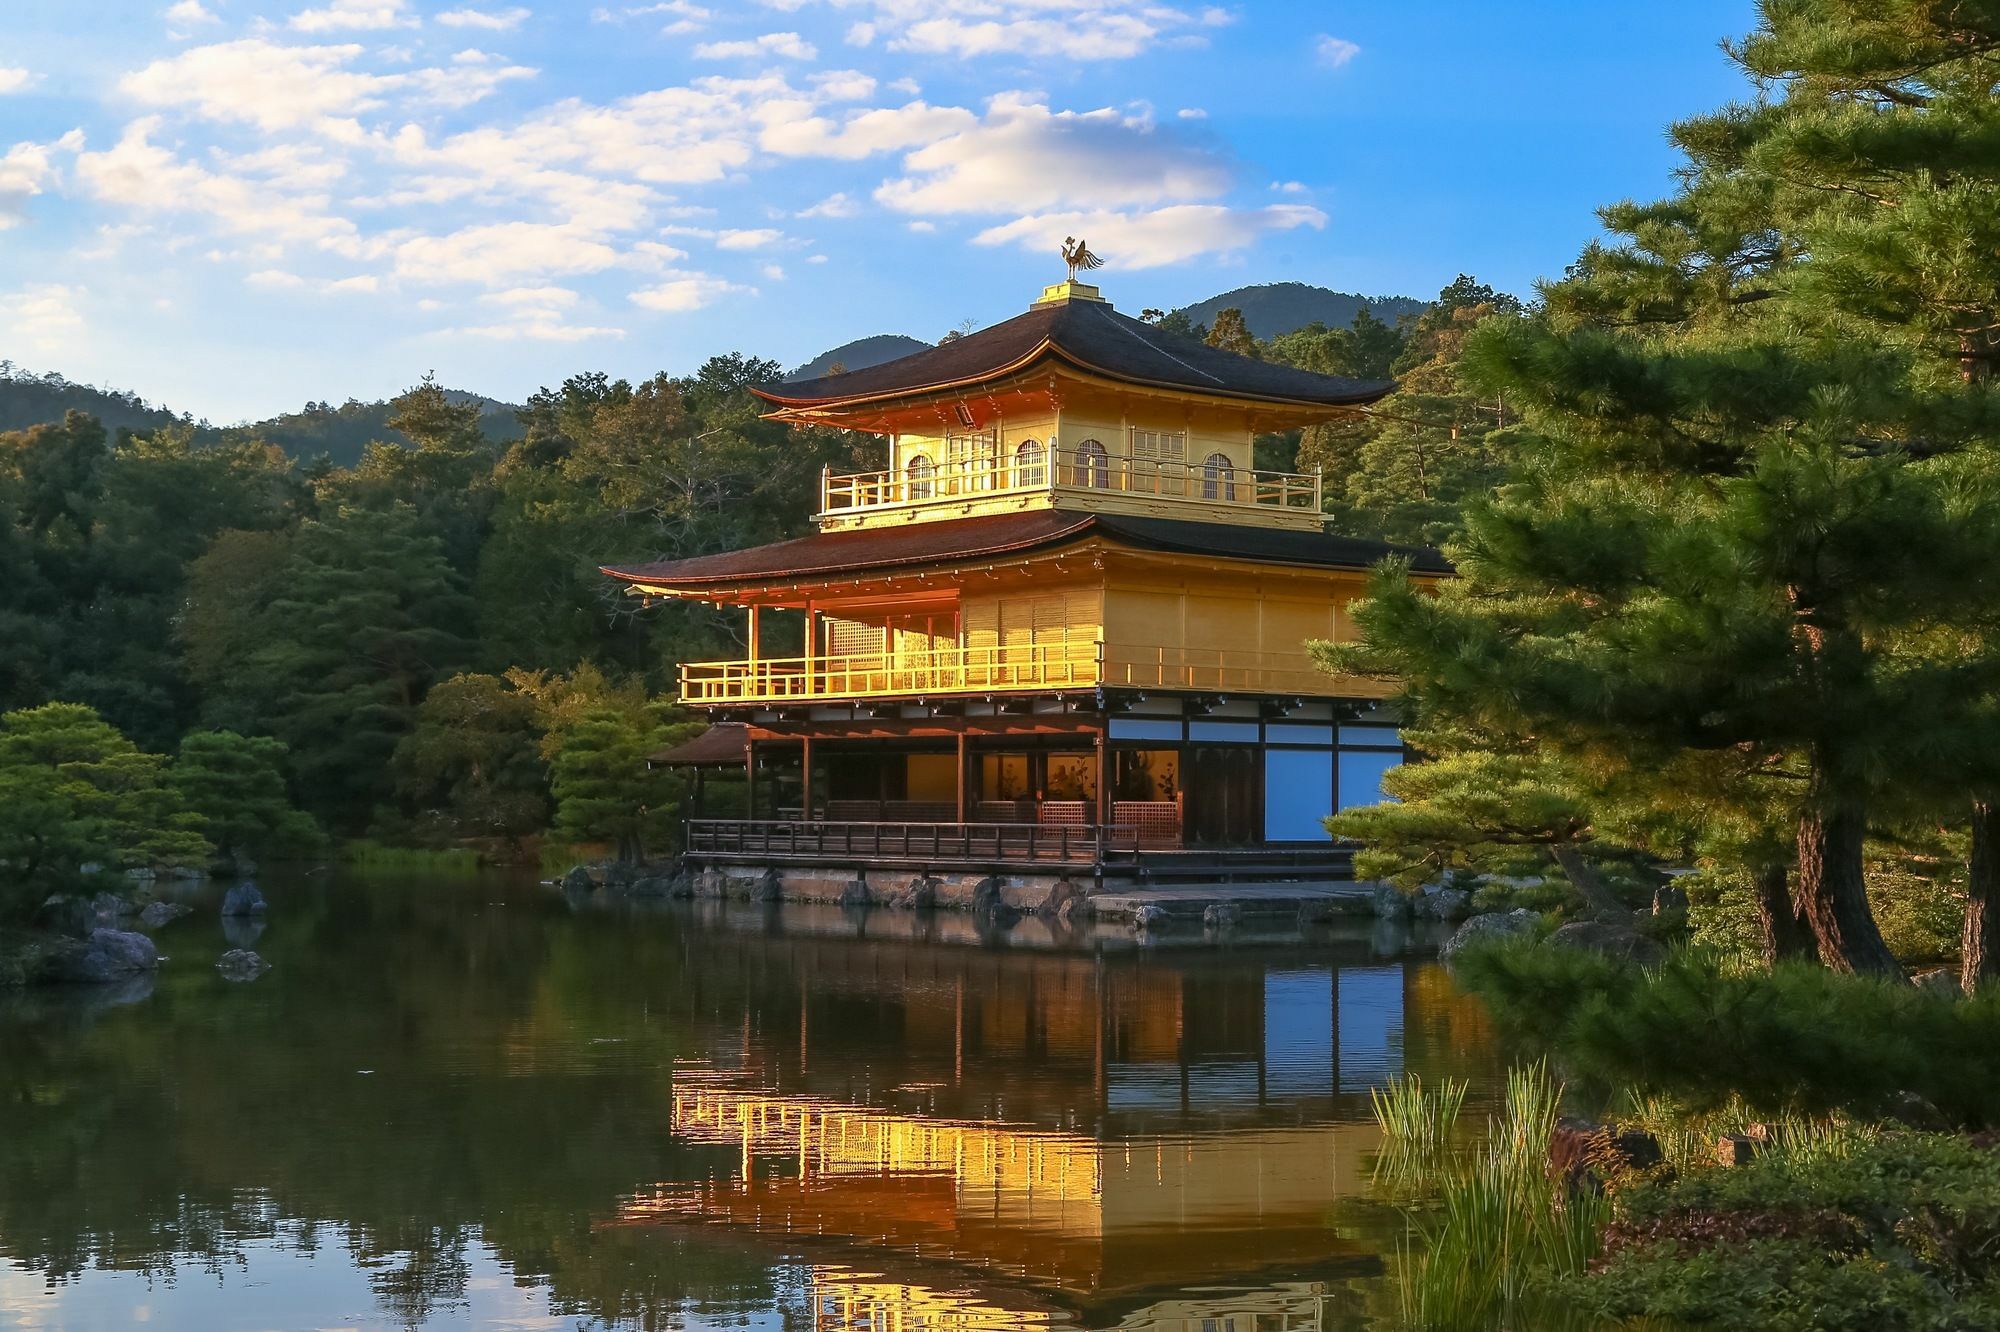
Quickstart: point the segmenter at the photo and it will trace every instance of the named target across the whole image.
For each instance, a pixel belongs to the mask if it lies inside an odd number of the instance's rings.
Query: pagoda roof
[[[1057,550],[1096,536],[1127,548],[1302,567],[1364,570],[1393,555],[1408,558],[1416,572],[1446,574],[1452,570],[1440,552],[1428,547],[1402,546],[1362,538],[1225,523],[1196,522],[1053,510],[1038,510],[887,527],[836,530],[732,552],[630,566],[603,568],[605,574],[628,583],[657,587],[697,588],[940,564],[1005,555]]]
[[[827,408],[974,386],[1022,372],[1050,358],[1109,379],[1137,385],[1242,400],[1332,407],[1362,405],[1376,401],[1394,389],[1394,381],[1353,379],[1320,374],[1229,352],[1124,315],[1102,300],[1079,298],[1041,303],[1012,319],[905,357],[841,374],[752,388],[758,396],[785,409]]]
[[[741,722],[718,722],[681,744],[649,754],[646,762],[655,767],[733,767],[746,765],[748,760],[748,727]]]

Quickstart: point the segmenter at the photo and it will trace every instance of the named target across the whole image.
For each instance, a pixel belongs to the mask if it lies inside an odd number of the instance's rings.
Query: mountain
[[[337,407],[327,402],[309,403],[300,411],[230,428],[229,434],[276,444],[300,461],[325,453],[336,465],[347,466],[357,462],[369,441],[382,441],[406,445],[413,443],[385,423],[394,410],[388,401],[364,403],[351,399]],[[518,406],[455,389],[446,391],[454,403],[477,402],[482,407],[481,427],[488,440],[500,445],[520,438],[523,432],[515,416]]]
[[[119,429],[150,430],[177,423],[182,419],[163,407],[149,404],[133,393],[75,383],[56,373],[39,375],[0,360],[0,431],[18,430],[46,422],[60,422],[67,410],[83,411],[97,417],[113,436]]]
[[[884,363],[928,348],[931,344],[903,335],[879,334],[849,342],[824,353],[786,375],[787,380],[803,380],[821,377],[837,364],[848,370],[856,370]]]
[[[1239,288],[1183,308],[1182,312],[1201,325],[1211,324],[1216,314],[1224,308],[1240,308],[1252,335],[1263,340],[1318,322],[1334,328],[1350,324],[1361,306],[1367,305],[1375,317],[1393,325],[1403,315],[1418,316],[1429,302],[1401,296],[1366,297],[1295,282],[1283,282]]]

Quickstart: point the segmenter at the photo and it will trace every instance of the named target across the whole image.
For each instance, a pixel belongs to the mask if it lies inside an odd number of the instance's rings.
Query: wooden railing
[[[848,475],[822,474],[821,516],[1042,491],[1102,491],[1258,509],[1281,508],[1317,513],[1322,509],[1321,476],[1216,466],[1203,462],[1174,462],[1064,450],[1038,452],[1025,459],[1012,456],[938,463],[922,470],[903,469]]]
[[[1002,647],[951,647],[907,652],[684,664],[681,675],[682,700],[689,703],[777,702],[807,699],[869,697],[1094,685],[1098,679],[1099,645],[1086,641],[1074,643],[1021,645]]]
[[[997,647],[954,647],[897,653],[686,663],[681,670],[681,700],[689,704],[772,703],[1115,686],[1227,692],[1379,696],[1389,691],[1379,682],[1335,678],[1319,670],[1305,651],[1276,652],[1095,643],[1085,642]]]
[[[837,822],[794,820],[689,820],[686,847],[693,853],[788,857],[856,857],[923,862],[1096,864],[1137,855],[1141,845],[1140,829],[1115,825],[1101,827],[1030,823],[953,823]]]

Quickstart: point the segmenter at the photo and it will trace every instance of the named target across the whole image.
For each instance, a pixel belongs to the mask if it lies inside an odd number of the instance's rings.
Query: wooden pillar
[[[746,740],[745,747],[745,787],[746,801],[745,818],[754,821],[756,817],[756,757],[755,742]]]
[[[805,608],[804,653],[805,692],[808,698],[817,692],[814,682],[814,669],[816,641],[817,613],[812,600],[808,597]]]
[[[961,729],[956,737],[957,773],[956,796],[956,823],[963,824],[968,822],[968,734]]]
[[[813,818],[813,769],[814,749],[812,736],[808,735],[801,738],[802,792],[802,816],[809,823]]]
[[[1111,773],[1106,729],[1100,728],[1094,735],[1094,746],[1098,769],[1097,782],[1096,821],[1100,828],[1107,827],[1109,820]]]
[[[753,663],[757,662],[761,654],[759,605],[753,604],[748,607],[747,634],[748,660]]]
[[[705,767],[695,767],[695,784],[693,804],[694,813],[693,817],[698,819],[705,817]]]

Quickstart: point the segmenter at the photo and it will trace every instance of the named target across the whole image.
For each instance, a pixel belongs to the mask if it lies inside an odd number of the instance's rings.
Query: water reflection
[[[533,885],[267,884],[274,908],[259,946],[274,970],[248,987],[229,987],[211,968],[228,941],[210,904],[159,935],[172,960],[151,993],[112,1007],[82,991],[0,1003],[0,1326],[127,1326],[140,1307],[156,1326],[214,1328],[349,1324],[668,1327],[1249,1329],[1364,1326],[1384,1238],[1339,1209],[1362,1189],[1371,1142],[1365,1088],[1402,1068],[1492,1080],[1485,1029],[1432,964],[1378,954],[1364,932],[1255,949],[1088,947],[1056,939],[981,939],[962,918],[723,907],[634,909],[568,904]]]

